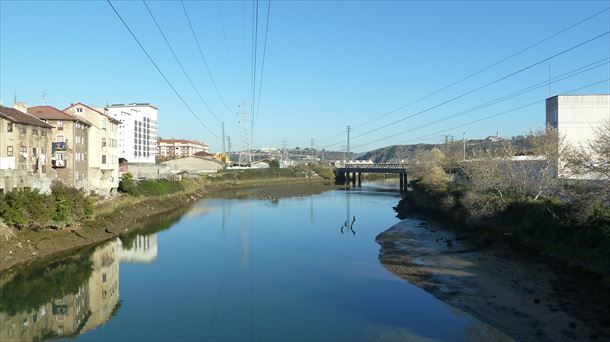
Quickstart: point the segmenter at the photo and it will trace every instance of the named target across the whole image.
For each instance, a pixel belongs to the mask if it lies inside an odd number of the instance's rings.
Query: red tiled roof
[[[62,111],[65,111],[75,106],[80,105],[81,105],[89,109],[94,111],[107,118],[112,122],[116,123],[114,124],[118,124],[122,123],[118,120],[110,116],[95,109],[90,106],[86,105],[81,102],[77,102],[66,108]]]
[[[10,121],[21,124],[32,125],[38,126],[46,128],[53,128],[53,126],[49,124],[30,114],[22,112],[16,109],[2,106],[0,106],[0,116]]]
[[[208,145],[195,140],[178,139],[174,139],[173,138],[169,139],[160,139],[159,142],[162,143],[182,143],[187,144],[189,143],[198,145],[205,146],[207,147]]]
[[[79,121],[84,123],[89,126],[92,124],[83,119],[70,114],[64,112],[54,107],[50,106],[35,106],[27,108],[28,113],[41,119],[45,119],[71,121]]]

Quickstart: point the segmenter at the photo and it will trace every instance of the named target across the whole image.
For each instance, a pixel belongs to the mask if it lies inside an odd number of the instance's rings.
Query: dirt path
[[[445,302],[467,312],[482,321],[496,327],[504,333],[520,341],[536,340],[559,341],[590,340],[603,340],[609,337],[607,329],[600,325],[578,319],[566,307],[575,304],[567,299],[554,285],[563,280],[551,268],[541,262],[533,260],[518,260],[508,251],[481,251],[470,248],[451,232],[417,219],[406,219],[377,236],[376,240],[381,245],[380,260],[387,269],[410,282],[426,290]]]

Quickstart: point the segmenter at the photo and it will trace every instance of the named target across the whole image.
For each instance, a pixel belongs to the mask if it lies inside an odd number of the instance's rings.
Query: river
[[[428,340],[464,341],[503,337],[498,331],[390,273],[379,262],[379,247],[374,237],[398,222],[391,208],[399,201],[398,184],[391,182],[374,182],[349,190],[333,190],[306,197],[283,198],[278,200],[213,198],[200,201],[187,210],[151,219],[146,229],[71,256],[0,277],[0,341],[30,341],[54,338],[88,341],[185,340],[341,340],[345,341]]]

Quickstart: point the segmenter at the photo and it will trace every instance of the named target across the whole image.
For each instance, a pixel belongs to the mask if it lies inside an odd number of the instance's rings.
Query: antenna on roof
[[[49,94],[47,90],[48,89],[43,89],[41,93],[42,97],[42,104],[45,105],[46,105],[46,99],[48,94]]]
[[[15,89],[14,92],[14,106],[17,102],[17,93]]]

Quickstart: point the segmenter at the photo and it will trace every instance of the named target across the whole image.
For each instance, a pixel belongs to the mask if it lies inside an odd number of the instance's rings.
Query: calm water
[[[255,199],[209,199],[201,201],[187,211],[155,219],[145,230],[123,239],[109,242],[92,251],[19,273],[0,276],[0,341],[7,341],[59,337],[86,341],[183,340],[433,340],[475,340],[488,333],[489,328],[466,314],[439,301],[424,291],[391,274],[378,261],[379,246],[374,240],[375,236],[397,222],[391,209],[399,200],[396,183],[373,183],[354,190],[335,190],[308,197],[283,199],[273,202]]]

